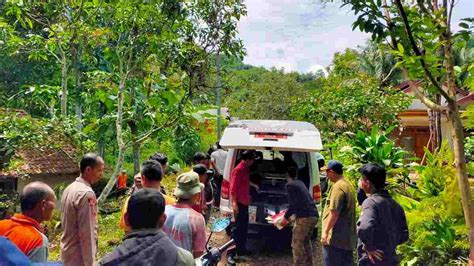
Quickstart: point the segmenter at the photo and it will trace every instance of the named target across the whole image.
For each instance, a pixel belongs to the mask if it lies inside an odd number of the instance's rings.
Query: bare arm
[[[339,217],[339,213],[333,210],[331,210],[329,214],[329,217],[327,222],[326,225],[323,225],[323,229],[321,241],[323,244],[328,245],[329,243],[329,241],[328,236],[330,232],[334,227]]]
[[[338,219],[339,215],[337,212],[332,210],[329,215],[329,218],[325,228],[324,227],[324,231],[327,235],[332,230]]]

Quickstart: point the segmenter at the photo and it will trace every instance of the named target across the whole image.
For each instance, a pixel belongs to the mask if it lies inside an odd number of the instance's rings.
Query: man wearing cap
[[[256,155],[255,150],[244,150],[241,155],[241,161],[232,172],[230,182],[230,190],[235,221],[235,227],[233,233],[233,238],[236,244],[236,256],[244,256],[248,254],[246,247],[249,218],[249,209],[248,207],[251,201],[250,192],[250,167],[254,162]],[[253,183],[252,186],[256,186]],[[258,187],[256,187],[256,188],[258,192]]]
[[[326,170],[327,176],[333,184],[329,192],[323,214],[322,231],[321,241],[323,245],[323,265],[327,266],[338,265],[353,265],[354,262],[352,253],[356,245],[355,207],[355,193],[351,184],[343,176],[343,165],[338,161],[334,160],[330,160],[327,166],[322,170]]]
[[[198,174],[194,172],[187,172],[178,176],[177,181],[177,186],[174,191],[174,194],[177,198],[177,204],[166,206],[165,213],[167,217],[163,229],[173,242],[180,247],[191,252],[195,258],[200,256],[205,252],[206,238],[206,230],[204,218],[201,214],[192,209],[192,205],[200,200],[201,195],[201,191],[204,187],[204,185],[200,183]]]
[[[193,167],[193,171],[199,175],[199,179],[202,184],[204,184],[204,188],[202,192],[201,200],[203,204],[202,214],[204,215],[206,225],[208,223],[211,213],[213,201],[213,189],[211,183],[208,176],[213,174],[213,171],[208,169],[205,165],[201,164],[197,164],[197,165]]]
[[[368,196],[361,205],[361,213],[357,224],[358,244],[357,248],[358,254],[358,265],[398,265],[398,260],[396,254],[396,247],[404,242],[408,241],[408,229],[405,214],[402,208],[389,194],[385,188],[386,172],[384,168],[377,164],[370,163],[363,166],[360,171],[362,177],[359,181],[359,186]]]

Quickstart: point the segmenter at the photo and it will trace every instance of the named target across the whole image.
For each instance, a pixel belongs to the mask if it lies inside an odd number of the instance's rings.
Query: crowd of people
[[[178,175],[174,192],[167,192],[161,184],[167,165],[167,156],[158,152],[142,164],[140,172],[134,176],[134,184],[123,206],[119,225],[126,233],[122,242],[112,252],[101,258],[96,257],[98,244],[97,199],[92,187],[103,176],[105,163],[101,157],[93,153],[87,154],[79,161],[80,176],[63,191],[60,201],[62,235],[60,240],[61,262],[66,265],[194,265],[194,259],[200,257],[206,250],[206,228],[213,206],[219,206],[220,192],[227,152],[219,146],[211,154],[195,153],[193,170]],[[386,173],[384,168],[376,164],[366,164],[360,170],[359,190],[357,195],[351,183],[343,175],[343,165],[338,161],[332,160],[320,169],[331,182],[322,216],[321,242],[323,247],[323,265],[354,265],[353,251],[357,251],[357,265],[397,265],[396,246],[408,240],[408,230],[403,209],[391,197],[385,188]],[[33,182],[25,186],[21,194],[21,212],[8,219],[0,220],[0,250],[9,250],[0,255],[0,260],[12,260],[14,265],[26,265],[30,262],[48,262],[48,240],[40,223],[51,219],[57,200],[54,192],[46,183]],[[292,248],[294,265],[313,265],[314,259],[311,243],[311,237],[319,221],[319,214],[312,196],[304,182],[298,178],[298,168],[288,166],[286,189],[288,200],[288,208],[281,222],[283,226],[293,223]],[[229,263],[249,254],[246,243],[249,220],[250,186],[258,190],[258,186],[250,181],[250,169],[257,156],[253,149],[241,152],[241,161],[232,171],[230,181],[231,202],[234,215],[234,228],[231,233],[237,247],[228,253]],[[361,205],[359,218],[356,222],[356,203]]]

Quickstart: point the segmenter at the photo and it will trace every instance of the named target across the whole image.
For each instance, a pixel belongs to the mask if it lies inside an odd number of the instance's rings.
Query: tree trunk
[[[68,76],[67,78],[68,73],[68,69],[67,58],[65,53],[61,48],[61,86],[62,90],[61,99],[61,115],[63,116],[67,116],[67,108],[68,88]]]
[[[98,151],[99,155],[103,158],[105,158],[105,141],[104,134],[99,134],[98,147]],[[99,105],[99,111],[100,117],[101,117],[105,116],[107,112],[106,107],[104,103],[100,102]]]
[[[77,91],[77,95],[78,99],[76,102],[76,110],[77,128],[78,132],[81,132],[83,127],[82,120],[82,115],[83,111],[82,104],[82,97],[83,87],[81,81],[82,77],[82,73],[80,69],[80,59],[82,51],[81,46],[80,44],[76,44],[74,49],[75,53],[74,60],[74,65],[75,87]]]
[[[116,131],[117,142],[118,146],[118,155],[115,166],[114,171],[107,184],[98,199],[99,204],[104,202],[112,190],[114,186],[117,181],[117,177],[122,169],[124,159],[125,149],[125,144],[123,139],[122,130],[123,114],[124,94],[126,79],[126,77],[121,77],[118,90],[117,101],[118,99],[117,106]]]
[[[444,48],[445,56],[446,77],[446,81],[448,88],[448,92],[454,101],[448,101],[449,112],[448,115],[450,121],[451,133],[452,137],[455,161],[454,162],[461,194],[461,198],[466,225],[469,231],[470,251],[470,259],[474,261],[474,204],[471,196],[470,185],[467,173],[466,163],[464,149],[464,130],[461,119],[459,107],[456,99],[455,76],[451,34],[449,32],[441,35],[445,42]]]
[[[461,193],[461,198],[466,225],[469,231],[470,251],[470,256],[471,260],[474,260],[474,206],[470,189],[470,185],[467,173],[464,151],[464,135],[462,121],[459,114],[459,110],[456,103],[449,106],[450,107],[449,118],[451,130],[455,160],[454,162],[458,179],[459,186]]]
[[[435,145],[436,145],[435,147],[436,149],[440,149],[442,143],[442,139],[441,120],[441,116],[442,116],[441,112],[437,111],[436,110],[435,123]],[[436,103],[439,104],[441,104],[441,96],[439,95],[435,96],[437,97]]]
[[[139,142],[134,142],[133,145],[133,153],[134,171],[133,175],[134,174],[138,173],[140,170],[140,146],[141,146]]]
[[[441,114],[438,110],[429,109],[428,112],[429,121],[430,139],[429,147],[431,151],[435,151],[441,147],[442,140],[441,121]],[[435,97],[435,102],[440,105],[440,96],[438,93]]]
[[[128,123],[131,133],[131,137],[134,141],[132,146],[133,150],[134,173],[134,174],[139,172],[140,170],[140,149],[141,143],[135,141],[138,137],[138,129],[136,123],[133,121],[128,122]]]

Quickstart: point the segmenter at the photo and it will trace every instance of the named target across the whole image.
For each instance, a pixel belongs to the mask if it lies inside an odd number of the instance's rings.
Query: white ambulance
[[[220,141],[220,145],[228,151],[221,189],[220,211],[223,216],[232,216],[232,208],[230,196],[230,180],[233,169],[238,165],[242,151],[249,149],[256,150],[257,158],[251,168],[250,181],[260,186],[257,192],[252,186],[250,192],[252,199],[249,209],[249,233],[259,231],[264,227],[274,227],[267,222],[266,217],[285,210],[288,206],[285,188],[286,180],[286,170],[290,165],[298,168],[298,178],[305,183],[320,211],[321,189],[317,159],[321,156],[317,153],[323,149],[320,134],[315,126],[306,122],[270,120],[241,120],[233,122],[226,128]]]

